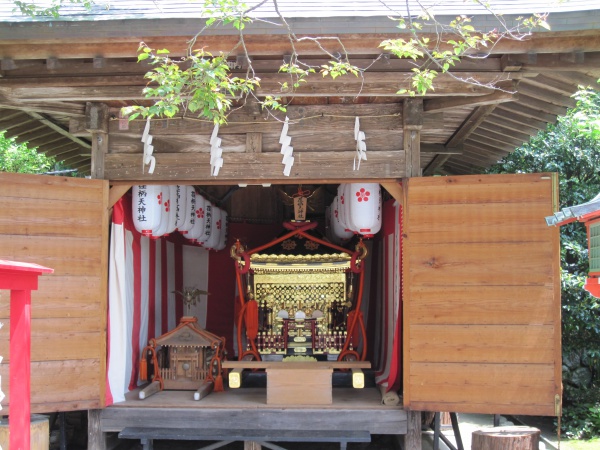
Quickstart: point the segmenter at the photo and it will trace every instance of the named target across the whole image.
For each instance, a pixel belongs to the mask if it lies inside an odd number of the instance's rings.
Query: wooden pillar
[[[421,418],[421,411],[415,411],[407,410],[407,433],[404,438],[404,445],[403,450],[422,450],[422,441]]]
[[[403,110],[403,133],[404,137],[403,142],[403,146],[405,153],[405,177],[416,177],[421,176],[420,155],[420,135],[423,124],[423,100],[415,98],[404,99]]]
[[[106,439],[106,434],[102,432],[100,419],[101,411],[100,409],[95,409],[91,410],[88,410],[88,450],[107,450]]]
[[[105,156],[108,152],[108,135],[110,114],[108,106],[105,104],[87,102],[86,106],[85,129],[92,134],[91,172],[92,178],[99,179],[104,179],[104,162]]]
[[[404,99],[403,110],[403,127],[405,158],[405,177],[418,177],[422,176],[420,164],[420,134],[423,123],[423,103],[422,99]],[[421,450],[422,445],[421,428],[421,412],[408,410],[407,413],[408,427],[405,441],[404,450]]]
[[[244,441],[244,450],[261,450],[262,447],[260,443],[252,441]]]

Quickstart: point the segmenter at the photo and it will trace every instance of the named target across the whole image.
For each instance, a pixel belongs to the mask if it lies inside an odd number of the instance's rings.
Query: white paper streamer
[[[222,139],[217,137],[220,125],[216,124],[211,135],[210,144],[211,144],[210,157],[211,172],[211,176],[217,176],[219,172],[223,165],[223,160],[222,155],[223,151],[221,147]]]
[[[156,160],[153,154],[154,148],[152,144],[153,137],[150,133],[150,117],[148,117],[146,123],[143,134],[141,140],[144,144],[143,155],[143,160],[142,171],[143,173],[146,165],[150,165],[148,172],[150,174],[154,173],[155,168]]]
[[[291,144],[291,136],[288,136],[287,134],[289,127],[289,118],[286,116],[285,120],[280,137],[279,142],[282,146],[280,151],[283,156],[282,163],[285,166],[283,172],[284,176],[290,176],[291,169],[294,163],[293,152],[293,147],[289,144]]]
[[[356,154],[354,158],[353,170],[359,170],[361,160],[367,160],[366,152],[367,150],[366,144],[365,142],[366,136],[364,132],[360,130],[360,124],[359,117],[356,117],[355,122],[354,133],[354,137],[356,141]]]

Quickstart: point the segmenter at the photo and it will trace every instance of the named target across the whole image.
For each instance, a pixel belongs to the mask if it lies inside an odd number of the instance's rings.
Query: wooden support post
[[[420,411],[412,411],[408,410],[407,413],[407,433],[404,438],[404,450],[422,450],[421,413]]]
[[[251,441],[244,441],[244,450],[261,450],[262,447],[260,443]]]
[[[102,432],[100,418],[101,410],[97,409],[88,410],[88,450],[107,450],[106,439],[106,434]]]
[[[104,163],[105,157],[108,152],[108,136],[110,113],[107,104],[91,103],[86,103],[85,126],[86,131],[92,134],[91,172],[92,178],[99,179],[104,179]]]
[[[418,99],[408,98],[404,100],[403,109],[403,127],[404,143],[403,147],[405,152],[405,171],[406,177],[416,177],[421,176],[420,157],[420,134],[423,124],[423,99]]]

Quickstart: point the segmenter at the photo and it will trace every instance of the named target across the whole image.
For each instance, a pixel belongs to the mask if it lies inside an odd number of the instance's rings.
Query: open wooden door
[[[37,263],[54,269],[54,274],[40,277],[38,290],[32,292],[31,409],[32,413],[98,408],[103,406],[105,385],[108,225],[108,182],[100,180],[0,173],[0,197],[2,201],[0,216],[0,259]],[[0,291],[0,322],[5,323],[0,333],[0,353],[4,358],[0,368],[3,390],[7,396],[2,403],[2,414],[8,414],[10,405],[9,390],[9,291]]]
[[[561,395],[561,347],[559,229],[546,226],[544,218],[557,210],[557,179],[555,174],[521,174],[415,178],[407,180],[404,191],[403,288],[404,310],[404,403],[406,408],[417,411],[473,412],[496,414],[556,415]]]

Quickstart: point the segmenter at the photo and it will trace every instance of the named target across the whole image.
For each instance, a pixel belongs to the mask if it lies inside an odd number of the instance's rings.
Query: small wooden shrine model
[[[195,390],[194,399],[199,400],[214,390],[223,391],[222,370],[221,364],[224,357],[224,340],[198,326],[196,317],[184,316],[176,328],[155,339],[151,339],[148,346],[143,351],[140,366],[140,379],[145,380],[152,379],[150,385],[140,391],[141,400],[161,390]]]
[[[264,246],[248,251],[238,242],[231,248],[231,253],[236,262],[237,281],[241,304],[237,337],[240,359],[270,360],[277,361],[291,355],[311,355],[320,360],[364,360],[366,356],[366,333],[360,306],[363,288],[364,270],[362,262],[368,252],[361,240],[354,252],[330,243],[310,233],[318,224],[307,222],[293,222],[283,225],[290,231]],[[361,355],[356,351],[361,344]]]

